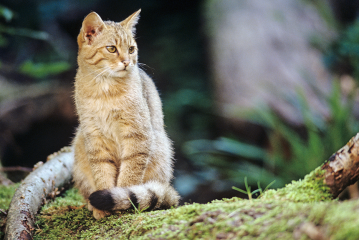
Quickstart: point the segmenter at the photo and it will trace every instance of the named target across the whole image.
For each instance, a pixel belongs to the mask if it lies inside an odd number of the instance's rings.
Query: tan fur
[[[135,26],[139,17],[139,10],[120,23],[107,21],[103,22],[97,14],[92,12],[84,19],[78,39],[79,50],[78,55],[78,69],[75,81],[75,101],[80,124],[77,130],[73,143],[75,151],[74,180],[82,195],[88,200],[90,195],[95,191],[109,189],[113,197],[117,197],[114,209],[125,209],[129,207],[127,193],[130,187],[135,188],[138,200],[146,199],[148,192],[155,192],[158,197],[157,207],[161,206],[161,201],[166,201],[170,205],[177,205],[179,197],[177,193],[170,185],[172,177],[172,159],[173,155],[171,143],[164,129],[162,106],[158,93],[153,82],[149,76],[137,66],[137,45],[134,39]],[[106,215],[107,211],[101,211],[92,207],[89,202],[89,209],[94,211],[94,217],[98,219]],[[106,47],[115,46],[118,50],[112,54]],[[132,54],[129,49],[132,45],[135,49]],[[163,193],[158,189],[166,189]],[[151,187],[155,190],[145,190]],[[144,200],[142,206],[146,205]]]

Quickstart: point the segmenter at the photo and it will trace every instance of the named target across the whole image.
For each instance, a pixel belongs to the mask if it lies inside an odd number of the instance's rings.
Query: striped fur
[[[89,199],[92,206],[100,210],[106,211],[113,210],[124,210],[132,208],[149,211],[156,209],[165,209],[169,208],[178,204],[178,196],[176,192],[170,185],[166,184],[162,184],[154,181],[150,181],[144,184],[131,186],[124,188],[114,187],[116,188],[95,191],[90,195]]]
[[[138,67],[137,44],[134,38],[135,26],[138,20],[139,10],[121,22],[117,23],[109,21],[103,22],[95,12],[91,13],[84,19],[78,39],[79,48],[78,57],[78,69],[75,80],[75,92],[74,97],[79,120],[79,125],[73,143],[75,151],[75,158],[73,174],[75,185],[88,202],[88,206],[96,219],[104,217],[112,210],[123,210],[131,208],[133,204],[141,209],[159,209],[177,205],[179,200],[179,195],[170,185],[173,169],[172,164],[173,154],[171,142],[165,131],[164,126],[161,100],[152,79]]]

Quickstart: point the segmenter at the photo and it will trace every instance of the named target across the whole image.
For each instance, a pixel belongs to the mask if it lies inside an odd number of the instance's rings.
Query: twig
[[[31,172],[34,170],[32,168],[17,166],[11,166],[9,167],[4,167],[0,168],[0,171],[4,172],[15,171]]]

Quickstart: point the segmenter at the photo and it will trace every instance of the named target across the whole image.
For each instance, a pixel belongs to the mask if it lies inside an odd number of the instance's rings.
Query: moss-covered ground
[[[245,200],[237,198],[217,200],[207,204],[190,204],[167,210],[137,213],[133,211],[121,212],[115,212],[110,216],[97,221],[92,217],[92,213],[87,210],[81,197],[75,189],[70,189],[63,198],[58,198],[53,202],[43,207],[38,217],[36,234],[35,239],[234,239],[311,239],[307,236],[316,231],[335,239],[359,239],[359,220],[357,216],[359,212],[359,202],[355,201],[340,202],[332,200],[327,187],[323,184],[322,171],[318,168],[301,181],[295,181],[280,190],[268,190],[260,199],[250,200]]]
[[[7,210],[9,207],[12,197],[14,194],[19,184],[15,184],[7,186],[0,185],[0,239],[2,239],[4,235],[4,228],[6,221],[6,214]]]
[[[0,209],[5,210],[7,210],[10,204],[12,197],[14,194],[16,190],[19,185],[19,183],[15,184],[14,184],[7,186],[0,185]]]

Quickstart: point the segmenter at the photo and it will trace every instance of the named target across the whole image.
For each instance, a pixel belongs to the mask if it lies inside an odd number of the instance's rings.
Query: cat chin
[[[115,77],[124,77],[128,75],[129,73],[130,72],[126,70],[122,70],[120,71],[116,71],[114,74]]]

